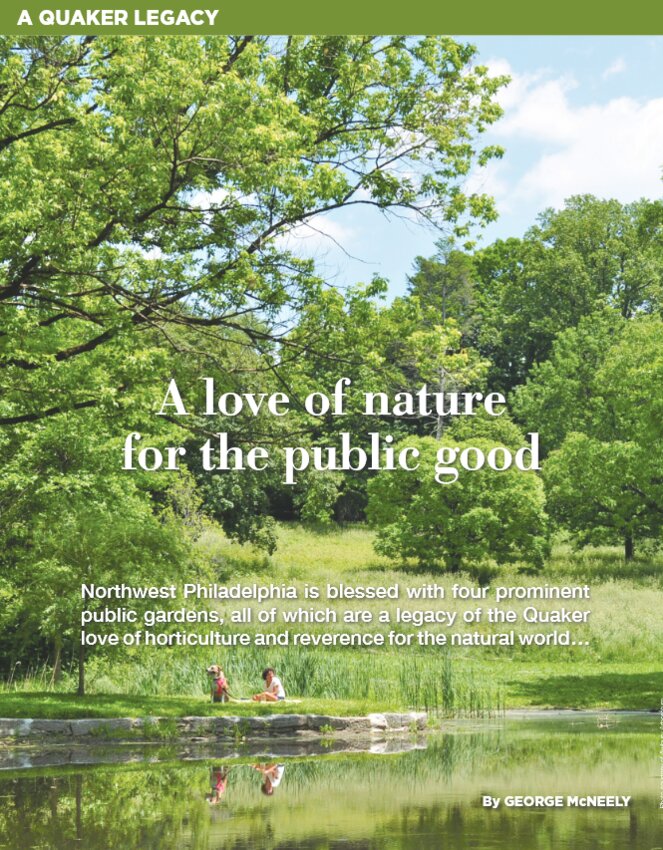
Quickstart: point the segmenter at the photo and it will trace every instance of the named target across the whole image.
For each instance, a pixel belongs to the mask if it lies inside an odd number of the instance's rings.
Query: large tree
[[[63,659],[77,658],[79,694],[85,693],[85,660],[87,651],[80,641],[82,611],[116,607],[111,601],[82,599],[81,584],[105,586],[122,584],[162,586],[196,574],[190,548],[191,502],[186,493],[186,476],[155,477],[144,474],[131,477],[116,467],[116,445],[99,433],[98,420],[90,410],[66,415],[35,426],[4,464],[0,490],[0,574],[3,578],[5,597],[0,622],[4,633],[0,646],[0,663],[15,658],[29,659],[35,667],[49,656],[53,662],[53,679],[57,679]],[[141,625],[92,625],[86,630],[100,634],[136,629]],[[170,483],[181,483],[171,494]]]
[[[576,196],[567,200],[562,210],[545,210],[523,239],[500,240],[473,256],[476,278],[474,289],[479,332],[476,343],[481,353],[493,362],[490,377],[491,385],[508,390],[524,382],[533,366],[549,358],[555,337],[567,328],[576,326],[582,318],[605,306],[613,308],[625,319],[641,314],[660,312],[663,289],[663,202],[643,200],[629,204],[587,196]]]
[[[442,239],[437,242],[437,253],[431,258],[415,257],[413,274],[408,277],[408,291],[417,297],[426,313],[428,324],[442,325],[450,318],[455,319],[463,333],[465,342],[471,340],[477,320],[477,315],[474,290],[476,275],[471,255],[454,247],[454,242],[450,239]]]
[[[487,468],[471,471],[462,468],[456,459],[443,467],[458,474],[452,484],[449,472],[444,472],[440,481],[436,481],[436,467],[440,450],[477,448],[486,454],[504,444],[482,437],[466,442],[445,439],[441,442],[428,438],[411,438],[396,448],[401,450],[406,444],[419,450],[419,467],[411,472],[400,469],[380,472],[369,484],[368,519],[377,529],[375,549],[380,553],[398,560],[412,558],[426,566],[441,565],[449,571],[485,566],[488,561],[503,565],[518,560],[540,568],[548,551],[548,534],[543,485],[537,474],[512,468],[499,472]],[[509,429],[501,429],[505,435]]]
[[[133,37],[1,39],[0,44],[0,305],[0,366],[3,388],[0,426],[17,424],[99,404],[101,394],[114,397],[130,390],[136,378],[123,359],[125,340],[150,327],[168,338],[169,327],[184,323],[212,335],[238,330],[253,345],[282,336],[280,322],[320,296],[322,282],[286,246],[284,236],[322,213],[353,205],[370,205],[385,211],[403,211],[435,225],[451,223],[462,230],[468,218],[489,219],[493,207],[485,196],[463,194],[461,181],[477,158],[485,162],[496,150],[476,147],[476,136],[501,113],[494,96],[502,81],[473,63],[474,49],[447,38],[325,37],[274,39],[244,36],[227,38]]]
[[[658,316],[641,316],[627,321],[612,310],[582,320],[577,327],[562,333],[554,344],[551,359],[534,370],[533,377],[517,394],[516,410],[529,426],[540,430],[542,443],[551,452],[543,467],[550,513],[560,524],[572,531],[579,543],[623,542],[626,560],[633,558],[637,541],[648,538],[659,539],[663,521],[663,436],[660,395],[663,378],[663,323]]]

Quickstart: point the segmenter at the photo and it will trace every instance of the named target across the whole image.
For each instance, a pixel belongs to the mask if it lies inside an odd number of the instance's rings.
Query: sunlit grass
[[[304,579],[321,574],[337,575],[360,570],[385,570],[393,567],[388,560],[377,555],[373,549],[374,533],[369,529],[362,526],[314,530],[298,524],[279,524],[277,535],[278,547],[274,555],[270,557],[250,546],[244,546],[231,542],[218,529],[212,528],[206,530],[198,542],[199,550],[226,576],[246,574],[264,575],[267,579]]]
[[[663,686],[656,662],[663,644],[663,619],[660,615],[663,583],[663,554],[643,554],[627,565],[618,547],[602,547],[576,552],[560,541],[543,571],[536,576],[520,571],[518,563],[502,568],[491,577],[491,585],[589,584],[592,598],[587,601],[538,600],[535,605],[544,612],[561,606],[592,610],[588,623],[572,627],[577,646],[418,648],[414,637],[411,648],[347,649],[308,649],[292,646],[251,647],[216,652],[204,649],[140,649],[109,660],[92,657],[87,667],[90,693],[141,698],[205,699],[207,682],[204,670],[213,661],[221,664],[236,696],[246,697],[261,688],[260,671],[268,663],[278,668],[289,694],[310,700],[427,710],[447,715],[461,714],[480,715],[511,707],[651,708]],[[376,631],[376,624],[345,624],[342,619],[342,610],[384,610],[394,619],[396,607],[424,610],[441,609],[462,612],[469,604],[451,599],[454,583],[478,588],[476,577],[469,573],[422,573],[411,564],[396,566],[373,553],[373,532],[363,526],[320,531],[293,524],[278,527],[279,548],[272,558],[248,546],[231,543],[218,529],[209,527],[197,544],[213,583],[289,584],[297,588],[300,599],[274,602],[281,612],[309,605],[303,598],[304,585],[400,585],[401,597],[397,602],[318,601],[338,612],[338,623],[292,626],[290,630],[317,633],[340,631]],[[15,667],[3,690],[41,693],[74,689],[74,670],[56,689],[50,685],[50,668],[26,669]],[[407,601],[406,589],[431,582],[445,588],[445,600]],[[456,631],[501,632],[511,627],[484,621],[477,625],[455,625]],[[518,632],[544,632],[553,627],[518,622]],[[256,632],[261,626],[254,623],[224,627],[224,631]],[[515,600],[507,605],[520,614],[532,601]],[[415,635],[419,627],[400,624],[397,630]],[[233,606],[212,602],[227,615]],[[257,602],[243,604],[257,612]],[[279,622],[276,632],[288,628]]]
[[[309,698],[297,701],[266,704],[250,702],[235,702],[224,704],[212,703],[209,699],[199,696],[176,696],[162,695],[136,696],[124,694],[93,694],[83,697],[65,693],[49,691],[5,691],[0,692],[0,716],[7,718],[59,719],[131,717],[159,717],[172,718],[184,716],[257,716],[272,714],[302,713],[341,716],[364,716],[369,713],[396,710],[398,706],[395,702],[362,700],[316,699]]]

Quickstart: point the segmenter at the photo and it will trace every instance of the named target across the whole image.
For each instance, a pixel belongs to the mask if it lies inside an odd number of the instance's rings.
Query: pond
[[[390,742],[380,752],[345,752],[342,743],[331,740],[310,747],[273,743],[253,749],[176,748],[152,747],[139,752],[117,746],[88,756],[64,751],[19,756],[23,763],[89,759],[97,764],[14,768],[0,771],[0,848],[115,850],[336,850],[498,850],[542,850],[615,848],[645,850],[663,847],[660,830],[659,717],[624,714],[518,718],[484,723],[458,722],[422,741]],[[617,808],[583,808],[565,805],[569,796],[630,797],[628,805]],[[506,796],[536,795],[562,798],[563,808],[505,806]],[[497,810],[483,807],[483,796],[501,798]]]

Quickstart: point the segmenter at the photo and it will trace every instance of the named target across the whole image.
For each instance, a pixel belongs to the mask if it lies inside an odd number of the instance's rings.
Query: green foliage
[[[515,452],[523,445],[524,437],[523,431],[510,417],[507,410],[503,409],[501,415],[496,417],[490,416],[482,407],[473,417],[455,417],[449,425],[447,436],[459,441],[468,442],[481,438],[500,445],[506,446]]]
[[[330,526],[333,518],[333,510],[338,498],[342,478],[340,474],[332,472],[314,472],[307,476],[296,501],[299,505],[300,518],[305,522],[325,526]]]
[[[448,318],[454,319],[461,330],[465,341],[472,338],[477,320],[475,287],[476,273],[472,257],[468,254],[455,248],[452,240],[440,240],[436,243],[438,250],[432,258],[416,257],[414,263],[414,272],[408,279],[408,290],[410,294],[417,297],[427,317],[427,324],[445,324]]]
[[[509,239],[495,243],[473,256],[477,279],[474,289],[480,322],[476,344],[482,354],[493,361],[489,381],[493,387],[508,390],[524,382],[533,366],[546,360],[550,355],[555,337],[566,329],[575,327],[581,319],[604,307],[611,307],[626,320],[640,313],[655,313],[661,306],[663,271],[663,204],[659,201],[642,201],[623,205],[614,200],[600,200],[592,196],[576,196],[569,199],[561,211],[548,210],[540,215],[538,224],[529,230],[523,239]]]
[[[186,471],[180,476],[121,472],[121,435],[138,429],[146,446],[186,445],[193,455],[200,434],[226,430],[234,446],[284,440],[284,429],[264,416],[238,418],[230,427],[218,417],[156,417],[168,378],[196,386],[201,373],[214,377],[220,392],[280,389],[289,356],[310,348],[310,341],[284,340],[283,317],[324,308],[327,293],[313,266],[287,247],[287,235],[318,214],[360,202],[386,211],[405,208],[427,222],[465,229],[468,219],[489,220],[494,214],[489,198],[463,193],[461,183],[474,162],[497,154],[476,144],[479,134],[501,113],[494,97],[504,81],[473,65],[474,49],[443,37],[292,37],[286,40],[254,36],[204,38],[101,37],[0,38],[0,343],[0,418],[2,585],[3,652],[44,653],[52,643],[57,674],[63,652],[71,650],[81,613],[79,583],[162,583],[195,570],[189,562],[188,541],[201,531],[201,502],[238,539],[274,549],[270,491],[277,479],[211,475],[196,494]],[[325,511],[311,494],[303,513],[319,518]],[[190,469],[200,484],[204,475],[189,455]]]
[[[493,147],[481,148],[476,139],[502,112],[494,97],[504,82],[473,63],[474,48],[442,37],[312,37],[118,38],[0,38],[0,85],[5,103],[0,115],[0,366],[3,376],[0,427],[15,429],[70,413],[94,410],[100,433],[116,435],[135,428],[154,445],[186,444],[206,509],[239,539],[273,550],[272,493],[281,484],[275,475],[240,481],[234,476],[202,478],[194,452],[200,434],[226,430],[234,446],[283,443],[286,430],[266,417],[208,418],[154,418],[166,379],[175,375],[185,387],[204,374],[213,376],[220,391],[273,391],[291,377],[294,405],[306,382],[286,373],[293,359],[329,355],[323,323],[361,320],[362,303],[380,290],[379,282],[349,297],[348,319],[309,261],[298,257],[287,237],[317,215],[361,202],[386,211],[405,209],[422,221],[464,230],[469,220],[487,221],[495,215],[490,198],[463,193],[462,184],[473,163],[499,154]],[[320,316],[320,338],[284,332],[284,315],[305,326]],[[387,359],[378,346],[361,346],[368,366]],[[319,437],[307,421],[303,443]],[[0,441],[4,459],[14,450]]]
[[[659,538],[663,513],[663,491],[660,473],[663,462],[663,433],[658,388],[663,381],[663,324],[658,317],[640,316],[627,321],[606,312],[583,320],[576,329],[567,330],[556,340],[551,359],[534,371],[533,378],[518,394],[518,412],[548,435],[554,449],[543,468],[552,516],[576,534],[577,543],[624,541],[626,558],[632,558],[636,539]]]
[[[449,318],[442,324],[435,324],[413,332],[403,343],[406,366],[409,365],[419,386],[424,383],[433,385],[437,391],[444,392],[461,391],[467,387],[482,386],[489,364],[481,358],[476,350],[463,346],[461,332],[455,319]]]
[[[534,473],[525,473],[512,468],[500,473],[484,468],[477,471],[467,471],[454,464],[459,474],[458,480],[451,484],[436,483],[435,476],[437,452],[446,442],[440,443],[430,438],[419,438],[407,442],[420,450],[419,468],[412,472],[402,470],[380,473],[369,485],[368,519],[377,527],[376,551],[396,559],[416,558],[423,565],[441,564],[447,569],[454,570],[491,559],[499,565],[520,560],[540,567],[547,550],[547,520],[544,508],[543,484]],[[487,453],[496,443],[479,439],[472,444]],[[468,444],[458,443],[461,450]]]
[[[269,514],[270,505],[266,486],[273,482],[273,476],[245,469],[240,471],[233,470],[223,473],[212,474],[200,472],[198,477],[200,490],[208,515],[221,522],[228,534],[241,543],[250,543],[271,554],[276,547],[274,520]]]
[[[657,510],[651,511],[646,493],[640,489],[644,478],[652,488],[652,477],[660,467],[660,457],[652,458],[648,451],[623,441],[602,442],[586,435],[572,432],[566,439],[559,450],[552,453],[545,466],[545,478],[552,514],[562,524],[576,533],[577,544],[625,541],[626,557],[632,558],[634,539],[644,537],[657,537],[661,525]]]
[[[605,421],[604,387],[598,379],[598,373],[606,358],[606,354],[625,329],[627,323],[613,309],[605,309],[580,320],[577,327],[567,329],[559,334],[554,342],[550,358],[532,369],[530,380],[514,394],[513,403],[515,416],[534,430],[540,431],[544,437],[543,452],[558,448],[570,431],[584,432],[596,427],[609,427],[609,421]]]
[[[474,48],[443,37],[290,37],[286,41],[259,36],[196,38],[109,38],[31,39],[1,38],[0,71],[6,106],[0,116],[0,247],[1,361],[5,378],[0,424],[36,421],[64,410],[128,404],[136,389],[152,377],[154,352],[136,351],[154,328],[175,345],[169,330],[185,324],[222,341],[239,332],[245,345],[261,348],[283,337],[278,323],[286,309],[294,313],[322,298],[323,287],[312,266],[286,247],[286,235],[318,214],[356,203],[412,211],[423,221],[465,229],[468,218],[489,219],[495,214],[488,197],[464,194],[461,183],[477,158],[491,158],[497,151],[476,145],[476,138],[501,112],[494,96],[505,81],[473,63]],[[54,385],[59,390],[56,405],[48,397]]]
[[[84,602],[81,596],[81,583],[108,585],[122,583],[160,585],[181,577],[193,565],[190,543],[198,528],[191,526],[193,504],[184,481],[179,481],[171,499],[165,479],[160,481],[161,492],[145,490],[146,479],[134,478],[119,471],[112,445],[97,433],[91,414],[79,414],[76,430],[65,416],[24,433],[24,440],[7,463],[0,487],[0,504],[5,521],[0,528],[0,560],[7,594],[1,617],[4,632],[3,652],[25,656],[51,646],[57,670],[64,652],[73,652],[78,647],[82,611],[105,607],[102,601]],[[186,521],[180,512],[186,509]]]

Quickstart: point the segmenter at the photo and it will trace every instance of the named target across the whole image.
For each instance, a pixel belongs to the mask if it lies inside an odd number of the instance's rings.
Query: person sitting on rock
[[[282,681],[277,677],[273,668],[269,667],[263,671],[262,676],[266,686],[264,691],[253,696],[252,699],[258,701],[272,702],[285,700],[286,696]]]

